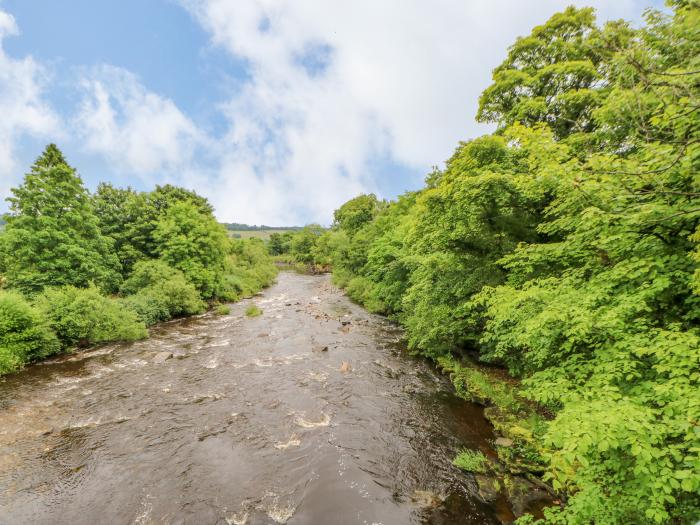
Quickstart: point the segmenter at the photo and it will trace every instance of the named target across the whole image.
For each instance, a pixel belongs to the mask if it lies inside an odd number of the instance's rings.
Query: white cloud
[[[173,101],[147,90],[132,72],[112,66],[103,66],[85,72],[82,79],[84,97],[73,125],[84,141],[85,150],[103,155],[120,168],[137,174],[148,179],[162,172],[176,172],[191,165],[195,150],[202,142],[204,138],[192,121],[180,111]]]
[[[59,119],[44,99],[44,88],[46,81],[46,71],[30,56],[20,59],[14,59],[6,55],[2,45],[4,38],[20,34],[13,16],[0,10],[0,196],[6,196],[11,188],[19,179],[15,153],[16,146],[23,134],[45,137],[59,134]]]
[[[321,1],[315,0],[181,0],[211,34],[213,42],[249,64],[250,80],[225,108],[231,127],[221,146],[223,152],[212,198],[222,218],[241,221],[289,223],[309,219],[328,223],[333,208],[358,192],[376,190],[376,184],[367,176],[369,163],[379,154],[393,158],[399,164],[424,170],[447,159],[459,140],[480,135],[490,128],[473,122],[480,92],[490,83],[490,71],[499,64],[516,36],[529,33],[532,27],[568,5],[571,0],[536,0],[517,2],[506,0],[438,0],[431,2],[392,0]],[[637,17],[643,8],[638,1],[626,0],[614,3],[600,0],[580,2],[600,6],[602,17]],[[307,68],[309,62],[320,62],[324,67]]]
[[[491,69],[500,63],[512,41],[569,4],[571,0],[436,0],[432,2],[397,0],[343,2],[339,0],[180,0],[211,35],[212,42],[248,65],[241,88],[220,107],[229,129],[218,137],[209,136],[171,100],[149,90],[132,72],[112,66],[77,69],[82,98],[77,110],[65,108],[74,118],[62,123],[45,100],[46,70],[31,57],[15,60],[4,53],[1,39],[19,32],[12,16],[0,10],[0,195],[6,195],[17,171],[14,154],[18,140],[24,135],[62,138],[60,123],[69,139],[79,139],[81,148],[102,157],[122,175],[142,177],[147,184],[171,182],[193,188],[211,199],[221,220],[275,224],[330,221],[332,210],[355,194],[384,187],[403,188],[412,181],[376,181],[373,163],[386,159],[420,173],[448,158],[458,141],[488,132],[488,127],[474,122],[479,94],[489,84]],[[639,18],[642,0],[576,2],[600,7],[603,19],[614,17]]]

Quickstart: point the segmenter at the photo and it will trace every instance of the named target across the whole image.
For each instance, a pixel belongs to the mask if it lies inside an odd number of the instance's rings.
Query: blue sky
[[[92,190],[100,180],[145,189],[168,181],[194,189],[211,199],[221,220],[273,224],[329,223],[333,208],[359,192],[375,192],[387,198],[420,186],[431,167],[447,159],[458,142],[488,132],[490,127],[473,122],[478,96],[513,40],[570,3],[566,1],[444,0],[429,3],[398,0],[344,2],[300,0],[294,2],[243,0],[124,0],[113,2],[90,0],[0,0],[0,127],[0,197],[4,198],[48,141],[57,142]],[[632,0],[607,1],[587,2],[600,8],[601,19],[622,17],[637,21],[648,2]]]

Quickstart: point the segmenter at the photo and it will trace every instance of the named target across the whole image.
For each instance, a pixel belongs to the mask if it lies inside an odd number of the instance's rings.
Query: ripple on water
[[[285,450],[291,447],[297,447],[302,443],[296,434],[292,434],[288,441],[284,442],[278,442],[273,446],[280,450]]]

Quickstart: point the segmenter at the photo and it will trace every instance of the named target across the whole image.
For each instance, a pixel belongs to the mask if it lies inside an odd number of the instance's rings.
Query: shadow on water
[[[479,407],[456,398],[448,381],[423,361],[407,356],[398,342],[402,334],[386,320],[366,313],[331,286],[327,277],[282,273],[277,284],[258,297],[233,305],[229,316],[208,315],[167,323],[154,329],[149,340],[128,344],[109,345],[35,365],[0,381],[0,524],[184,523],[397,524],[497,524],[514,519],[503,500],[490,505],[481,500],[473,477],[459,472],[450,461],[464,446],[491,454],[492,430]],[[252,301],[264,311],[262,316],[248,319],[243,312]]]

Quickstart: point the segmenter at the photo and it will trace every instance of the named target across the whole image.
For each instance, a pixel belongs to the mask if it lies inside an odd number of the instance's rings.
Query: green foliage
[[[99,227],[103,234],[114,241],[114,247],[122,265],[124,276],[128,275],[137,261],[159,257],[159,251],[155,233],[159,223],[175,204],[187,203],[199,211],[202,215],[213,218],[213,209],[206,199],[192,191],[170,185],[158,186],[151,192],[137,192],[129,188],[125,189],[115,188],[109,183],[101,183],[92,199],[93,205],[99,219]]]
[[[182,201],[171,205],[157,224],[153,234],[158,255],[171,266],[180,270],[190,282],[194,284],[203,298],[212,298],[218,294],[222,286],[228,241],[223,227],[216,221],[211,213],[207,214],[193,202]]]
[[[234,301],[244,297],[249,297],[263,288],[271,285],[277,276],[278,270],[268,253],[263,242],[258,239],[233,240],[230,243],[229,254],[226,264],[226,272],[223,280],[221,298],[230,301]]]
[[[216,314],[222,316],[229,315],[231,311],[231,309],[229,305],[223,304],[221,304],[216,306],[215,311]]]
[[[148,194],[136,192],[130,188],[125,189],[115,188],[109,183],[100,183],[92,200],[102,234],[112,239],[114,243],[114,249],[121,263],[123,275],[128,275],[136,262],[155,256],[154,242],[152,237],[157,217],[155,209],[149,205]]]
[[[137,316],[120,301],[101,295],[98,289],[94,287],[82,289],[71,286],[65,286],[58,288],[47,288],[36,300],[36,305],[43,318],[47,319],[48,323],[59,339],[64,348],[89,345],[111,341],[131,341],[144,338],[148,335],[144,324],[138,320]]]
[[[59,349],[59,342],[40,314],[19,293],[0,291],[0,375],[19,369],[26,363],[56,353]]]
[[[308,264],[315,264],[314,253],[317,242],[324,232],[324,229],[318,225],[308,225],[303,228],[294,234],[291,239],[289,253],[294,257],[296,261]]]
[[[95,213],[87,191],[73,168],[69,166],[56,146],[51,143],[37,160],[25,177],[22,185],[12,190],[13,197],[8,198],[11,212],[5,216],[7,223],[0,245],[0,263],[8,285],[29,294],[38,292],[48,285],[72,285],[84,287],[92,282],[105,291],[113,291],[118,287],[120,266],[110,239],[101,235]]]
[[[187,281],[182,273],[159,260],[137,262],[132,273],[122,286],[121,292],[129,296],[123,301],[127,306],[138,314],[139,318],[148,326],[160,321],[164,321],[176,317],[201,313],[206,307],[194,285]]]
[[[291,246],[291,240],[294,232],[288,231],[283,233],[279,233],[275,232],[270,235],[268,247],[270,255],[280,255],[289,253]]]
[[[382,207],[383,203],[379,202],[374,194],[369,194],[356,197],[347,202],[334,212],[334,225],[351,236],[355,233],[375,217]]]
[[[498,431],[516,442],[498,456],[534,473],[546,471],[545,479],[568,497],[566,506],[547,509],[545,522],[566,524],[691,523],[700,513],[700,212],[697,198],[700,192],[700,8],[692,2],[673,1],[669,15],[648,11],[645,28],[635,29],[620,21],[597,28],[592,10],[569,8],[515,43],[481,99],[479,119],[499,123],[498,133],[461,144],[443,169],[430,173],[425,190],[405,196],[345,228],[338,219],[331,235],[338,236],[326,256],[333,263],[334,281],[369,309],[388,313],[404,324],[412,350],[437,358],[451,373],[459,395],[485,403]],[[448,357],[469,352],[523,380],[517,396],[512,385]],[[553,416],[545,421],[528,406],[536,402]],[[341,209],[362,211],[363,198]]]
[[[251,305],[246,309],[245,314],[248,317],[256,317],[261,316],[263,312],[260,308],[255,305]]]
[[[464,471],[476,473],[486,473],[488,470],[488,460],[481,451],[479,451],[464,449],[454,458],[453,463],[454,465]]]

